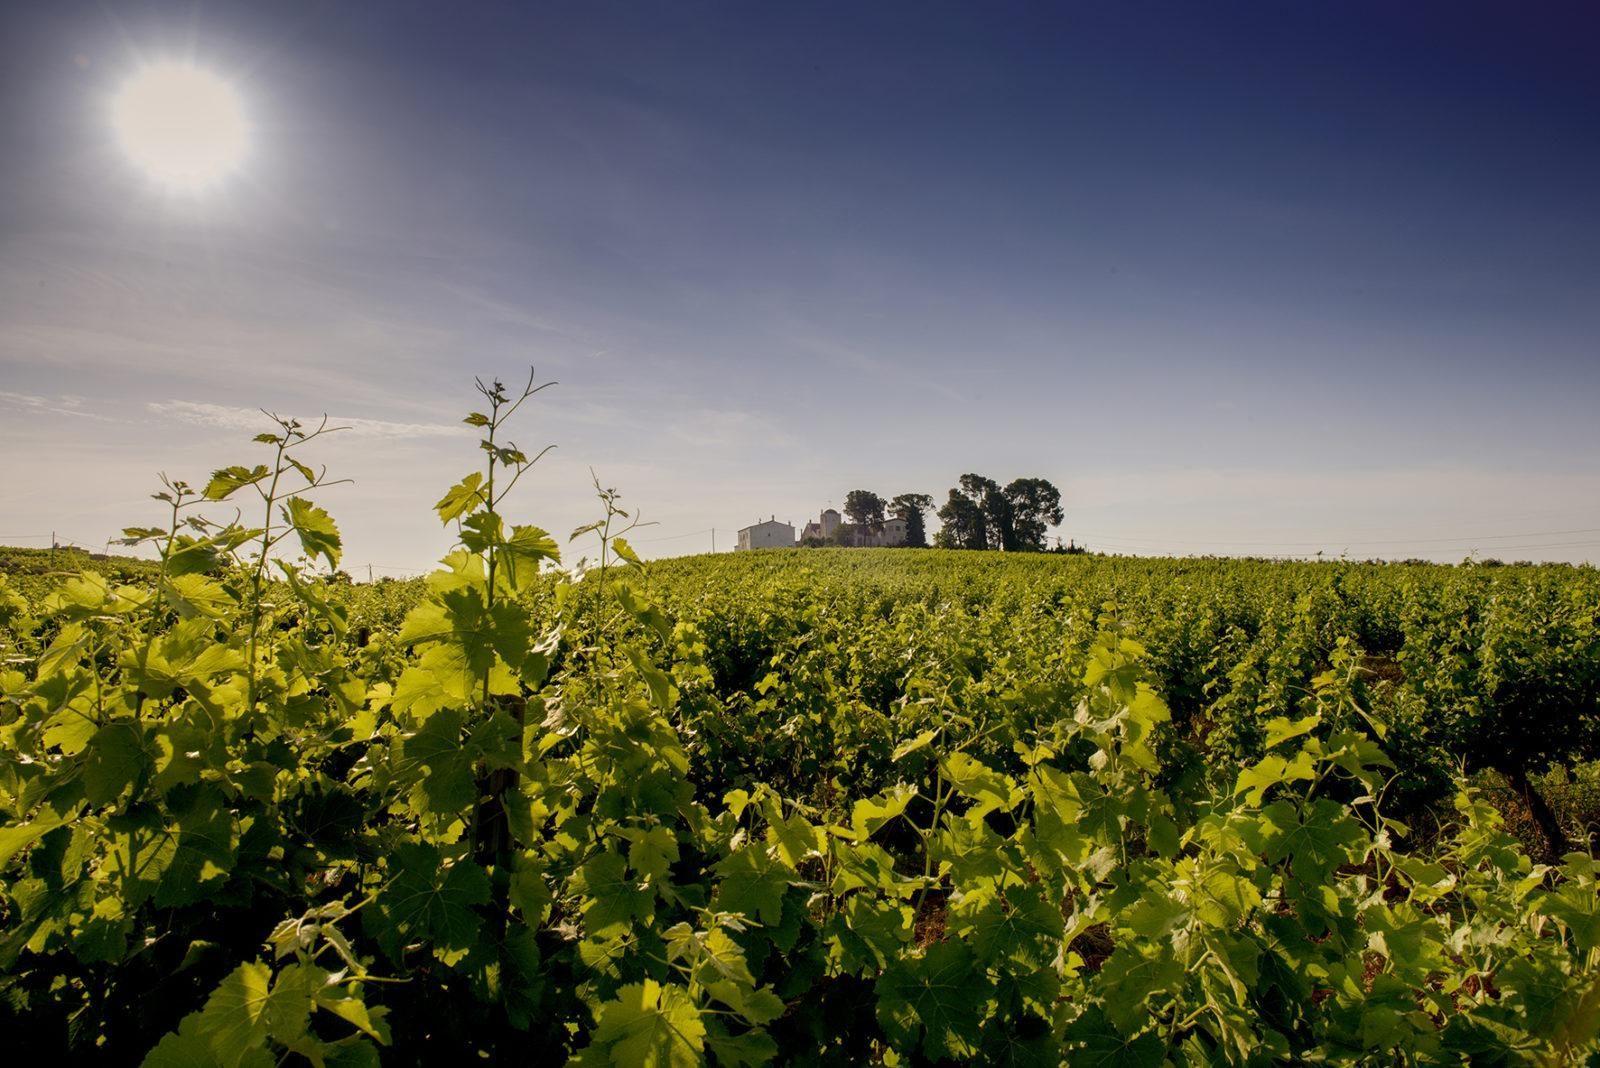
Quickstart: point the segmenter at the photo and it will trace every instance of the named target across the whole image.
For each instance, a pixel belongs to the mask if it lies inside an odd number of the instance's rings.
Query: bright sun
[[[117,92],[112,105],[113,123],[120,145],[134,163],[153,180],[173,191],[194,192],[214,183],[238,168],[249,148],[250,131],[238,93],[232,85],[211,71],[186,63],[170,62],[151,65],[134,74]]]

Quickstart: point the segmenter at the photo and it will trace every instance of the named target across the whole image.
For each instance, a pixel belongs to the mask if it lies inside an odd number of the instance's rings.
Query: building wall
[[[741,529],[738,533],[737,550],[749,550],[767,548],[793,548],[796,542],[794,528],[786,523],[768,521]]]
[[[769,520],[738,530],[736,549],[740,550],[793,547],[797,542],[794,528],[790,524]],[[881,530],[874,534],[858,530],[849,544],[859,546],[903,546],[906,541],[906,524],[904,520],[892,517],[885,520]],[[808,521],[800,537],[832,538],[838,535],[842,524],[840,513],[833,509],[826,509],[821,513],[819,521]]]

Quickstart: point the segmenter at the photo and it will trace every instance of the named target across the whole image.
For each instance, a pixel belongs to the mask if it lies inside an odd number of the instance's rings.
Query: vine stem
[[[267,562],[271,547],[272,509],[284,468],[283,459],[287,446],[289,431],[285,429],[283,435],[277,440],[271,484],[264,495],[265,515],[261,539],[261,546],[251,584],[251,615],[247,649],[248,668],[246,710],[253,715],[257,706],[258,676],[257,654],[262,611],[262,590]]]

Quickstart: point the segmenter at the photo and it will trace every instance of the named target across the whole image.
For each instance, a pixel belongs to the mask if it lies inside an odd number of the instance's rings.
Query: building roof
[[[770,519],[766,521],[762,521],[740,529],[740,533],[757,529],[776,526],[781,527],[786,527],[792,529],[792,525],[786,522]]]

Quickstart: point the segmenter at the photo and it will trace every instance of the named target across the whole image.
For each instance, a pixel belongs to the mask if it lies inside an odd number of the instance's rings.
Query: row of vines
[[[111,1064],[264,1066],[459,1063],[646,1065],[805,1063],[1592,1065],[1600,1055],[1600,874],[1582,825],[1544,803],[1539,773],[1594,758],[1600,714],[1600,580],[1592,570],[1126,560],[880,550],[757,553],[642,564],[626,540],[635,521],[613,490],[599,490],[598,557],[564,564],[556,537],[510,519],[514,488],[537,459],[506,438],[528,389],[483,386],[482,463],[436,505],[459,545],[424,582],[354,585],[335,579],[343,548],[314,452],[326,429],[285,420],[257,440],[268,461],[161,488],[162,523],[127,530],[155,565],[12,577],[0,590],[0,1026],[13,1056]],[[1521,791],[1536,832],[1519,840],[1473,782],[1486,771]]]

